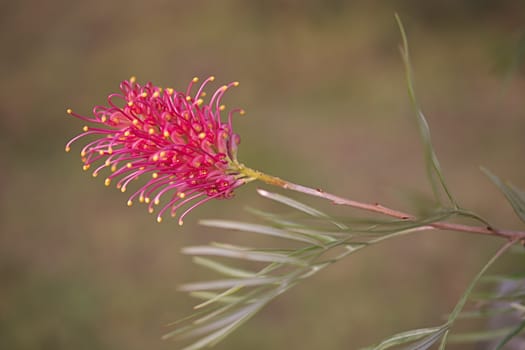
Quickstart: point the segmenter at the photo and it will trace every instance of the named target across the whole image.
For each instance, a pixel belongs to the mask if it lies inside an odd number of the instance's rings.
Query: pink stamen
[[[107,106],[97,106],[93,108],[93,117],[86,117],[68,110],[68,114],[95,125],[97,127],[86,127],[83,132],[70,140],[66,145],[66,150],[70,149],[72,144],[83,137],[92,135],[99,138],[87,143],[81,150],[85,170],[95,164],[94,177],[109,167],[113,172],[106,177],[107,186],[114,179],[118,179],[117,186],[123,190],[140,176],[152,174],[151,178],[129,197],[129,204],[138,197],[148,202],[150,210],[171,192],[171,196],[158,214],[159,219],[170,208],[172,213],[200,197],[205,197],[193,204],[182,213],[181,219],[194,208],[214,198],[230,198],[234,189],[247,182],[239,171],[236,153],[239,137],[233,132],[232,122],[233,114],[243,110],[235,108],[229,112],[225,123],[222,119],[220,111],[225,108],[219,104],[226,90],[239,84],[234,82],[222,86],[213,94],[208,103],[204,102],[204,89],[215,79],[208,76],[191,98],[191,90],[198,79],[194,79],[189,83],[185,94],[171,89],[163,89],[148,83],[143,86],[135,82],[134,78],[124,81],[120,85],[120,93],[110,94],[107,99]]]

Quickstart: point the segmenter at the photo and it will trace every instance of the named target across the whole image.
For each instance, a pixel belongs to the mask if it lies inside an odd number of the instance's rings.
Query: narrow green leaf
[[[440,326],[438,327],[434,327],[417,329],[398,333],[384,340],[380,343],[372,348],[374,350],[383,350],[392,347],[404,344],[410,342],[418,340],[426,336],[433,335],[437,333],[442,333],[447,328],[444,326]]]
[[[197,256],[193,258],[193,262],[198,265],[202,266],[217,272],[224,275],[231,277],[240,278],[248,278],[256,276],[256,273],[248,271],[238,268],[229,266],[225,264],[217,262],[213,260]]]
[[[504,195],[512,207],[519,218],[525,223],[525,192],[519,189],[511,184],[507,184],[503,182],[500,178],[493,174],[487,169],[482,167],[481,169],[484,174],[497,186]]]
[[[213,326],[221,329],[208,335],[183,349],[184,350],[196,350],[204,347],[213,345],[225,337],[236,329],[256,313],[265,304],[258,303],[249,306],[246,308],[223,320],[222,324],[214,324]],[[195,336],[204,331],[209,331],[208,327],[205,329],[198,329],[187,336]],[[222,325],[225,324],[223,328],[217,327]]]
[[[193,292],[195,291],[210,290],[232,288],[245,287],[265,285],[275,284],[282,281],[282,277],[254,277],[256,278],[234,279],[229,279],[201,282],[192,283],[181,285],[179,288],[180,291],[186,291]]]
[[[190,331],[184,333],[182,338],[190,338],[200,336],[212,332],[216,330],[227,326],[241,318],[246,315],[251,313],[258,308],[258,304],[260,304],[260,300],[258,302],[250,304],[246,304],[242,307],[235,310],[229,314],[213,321],[201,324]]]
[[[313,238],[325,244],[332,243],[339,240],[331,236],[343,238],[350,238],[351,236],[350,234],[346,233],[334,232],[330,232],[310,229],[300,228],[289,228],[288,230],[292,232],[299,233]]]
[[[450,315],[447,322],[451,327],[462,310],[467,300],[478,282],[485,273],[495,262],[495,261],[515,243],[515,241],[511,241],[504,244],[495,254],[483,267],[480,271],[471,282],[463,294]],[[447,342],[448,332],[444,334],[441,342],[440,349],[444,349],[444,347]]]
[[[271,223],[281,227],[287,227],[285,228],[295,227],[299,228],[300,227],[304,227],[304,225],[297,222],[291,220],[285,219],[279,214],[270,213],[268,212],[249,207],[245,209],[250,213]]]
[[[477,332],[464,333],[460,334],[451,335],[449,339],[450,343],[469,343],[485,341],[493,340],[501,337],[507,334],[512,328],[507,327],[502,329],[488,330]]]
[[[414,229],[447,219],[454,215],[455,211],[440,211],[431,216],[425,217],[420,218],[416,220],[406,221],[398,221],[388,222],[381,225],[376,225],[367,229],[361,229],[362,232],[367,232],[379,234],[395,234],[404,231]]]
[[[409,96],[416,114],[419,131],[423,141],[426,166],[428,175],[433,189],[436,200],[440,203],[439,186],[443,190],[451,204],[456,208],[459,207],[452,195],[447,186],[431,141],[430,129],[427,121],[420,107],[415,94],[414,82],[406,32],[399,16],[395,13],[395,17],[401,34],[402,40],[401,54],[405,67],[405,72]]]
[[[228,312],[240,307],[241,308],[245,306],[243,305],[251,302],[261,292],[262,288],[258,287],[239,297],[239,299],[231,302],[222,306],[216,306],[194,311],[192,314],[182,319],[172,323],[167,326],[175,326],[194,319],[189,325],[184,326],[180,326],[174,330],[162,336],[162,339],[166,339],[178,336],[182,337],[192,330],[202,325],[224,317]]]
[[[271,300],[289,288],[289,286],[283,286],[261,297],[256,302],[244,307],[240,310],[236,311],[230,315],[206,325],[198,328],[184,335],[189,337],[196,336],[218,329],[218,330],[208,335],[183,349],[184,350],[197,350],[207,346],[212,346],[219,342],[247,321]]]
[[[469,218],[473,219],[487,226],[492,226],[487,220],[475,213],[471,211],[464,209],[460,208],[456,208],[458,209],[454,210],[455,214],[462,217]]]
[[[281,203],[298,210],[303,212],[311,216],[322,218],[329,218],[329,216],[318,210],[298,201],[286,196],[276,193],[271,192],[261,189],[257,189],[257,191],[260,195],[264,197]]]
[[[507,281],[517,281],[525,279],[525,271],[521,271],[513,274],[506,274],[496,275],[484,276],[481,280],[482,282],[493,283],[499,283]]]
[[[496,347],[495,350],[500,350],[513,338],[520,333],[525,329],[525,320],[521,320],[523,321],[519,324],[506,335],[500,342]]]
[[[246,304],[252,304],[254,300],[260,298],[260,295],[265,293],[266,288],[264,286],[260,287],[253,289],[239,297],[239,299],[232,302],[223,306],[210,310],[209,308],[203,310],[209,312],[201,317],[193,321],[193,325],[200,325],[205,324],[224,317],[227,314],[236,308],[242,308]]]
[[[189,315],[166,324],[166,327],[173,327],[184,323],[203,315],[204,314],[209,314],[211,310],[198,310]],[[172,337],[174,332],[174,331],[172,331],[162,336],[162,339],[166,339]],[[231,307],[230,303],[225,307]],[[175,333],[179,331],[180,327],[175,331]]]
[[[216,247],[223,249],[255,252],[275,254],[288,256],[295,257],[299,256],[298,252],[313,250],[319,250],[324,248],[314,245],[310,245],[298,248],[287,249],[283,248],[258,249],[240,246],[222,243],[216,242],[212,242],[209,246]]]
[[[318,245],[323,242],[302,234],[292,233],[292,232],[268,226],[261,225],[248,223],[231,221],[225,220],[201,220],[200,224],[205,226],[241,231],[250,232],[273,236],[291,240],[294,240],[308,243],[311,244]]]
[[[441,339],[440,345],[438,350],[445,350],[447,341],[447,338],[450,331],[450,328],[444,332],[444,333]]]
[[[449,322],[453,322],[459,314],[463,308],[466,302],[473,290],[475,286],[481,278],[485,273],[492,265],[509,247],[516,242],[507,242],[503,247],[499,249],[495,255],[488,261],[482,269],[475,277],[471,282],[456,305],[453,311],[449,317]]]
[[[499,301],[521,301],[525,300],[525,291],[522,290],[517,292],[501,295],[494,293],[472,293],[469,299],[476,301],[492,302]]]
[[[221,293],[215,293],[206,291],[190,292],[190,296],[200,299],[206,300],[206,302],[195,306],[194,309],[199,309],[211,304],[215,302],[227,304],[230,304],[234,302],[238,302],[243,298],[238,296],[227,295],[227,291],[231,293],[233,291],[239,290],[239,288],[233,288]]]
[[[298,201],[283,195],[267,191],[262,189],[258,189],[257,191],[260,195],[264,197],[281,203],[314,217],[319,218],[325,219],[330,222],[337,226],[338,228],[343,229],[348,228],[343,224],[339,223],[335,221],[328,215],[318,210]]]
[[[489,308],[480,310],[466,311],[462,311],[455,319],[482,319],[513,312],[517,311],[510,306],[503,308]]]
[[[182,248],[182,253],[190,255],[203,255],[220,256],[230,258],[234,258],[253,261],[264,262],[271,262],[305,266],[306,262],[288,255],[274,252],[264,252],[255,250],[230,248],[209,246],[193,246]]]
[[[421,340],[416,343],[409,346],[404,349],[407,350],[426,350],[428,349],[438,341],[448,329],[447,325],[443,325],[441,330],[440,330],[433,334],[428,335],[427,337]]]

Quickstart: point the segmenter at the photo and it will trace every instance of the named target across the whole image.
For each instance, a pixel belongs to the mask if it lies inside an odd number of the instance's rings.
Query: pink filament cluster
[[[109,185],[114,180],[118,180],[117,187],[124,193],[129,183],[141,176],[147,176],[146,182],[128,198],[128,206],[137,200],[148,204],[149,211],[153,213],[155,205],[160,205],[161,199],[166,200],[158,212],[157,219],[159,223],[167,210],[174,216],[179,208],[190,205],[180,216],[179,224],[189,211],[213,198],[231,198],[234,189],[246,182],[246,178],[239,171],[236,153],[240,138],[232,129],[232,115],[236,112],[243,114],[243,109],[230,110],[225,123],[220,114],[226,107],[220,103],[224,93],[239,82],[232,82],[217,89],[208,102],[204,101],[204,87],[215,78],[207,78],[192,97],[191,91],[198,78],[193,78],[184,94],[169,88],[164,89],[150,83],[140,86],[133,77],[120,83],[121,92],[108,95],[108,106],[95,106],[91,118],[74,113],[69,108],[67,113],[95,125],[84,127],[83,132],[68,142],[65,151],[69,151],[72,143],[87,136],[95,136],[94,140],[88,142],[80,152],[85,170],[92,168],[95,177],[106,167],[111,171],[104,184]]]

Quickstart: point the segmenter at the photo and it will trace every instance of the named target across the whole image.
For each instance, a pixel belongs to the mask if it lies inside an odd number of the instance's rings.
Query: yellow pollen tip
[[[166,152],[165,151],[161,151],[160,153],[160,157],[163,158],[166,156]]]
[[[118,169],[117,168],[116,164],[114,164],[112,165],[110,170],[113,172],[114,172]]]
[[[101,119],[102,122],[106,122],[107,121],[107,117],[106,116],[102,116]]]
[[[239,112],[240,115],[242,116],[246,114],[246,111],[243,109],[242,108]]]
[[[155,205],[159,205],[160,203],[160,199],[159,198],[155,198],[154,203]]]
[[[73,111],[71,110],[73,109],[68,108],[66,111],[67,114],[71,115]]]
[[[126,104],[130,107],[133,106],[134,102],[132,101],[130,101]]]
[[[188,101],[191,101],[191,97],[190,96],[186,96],[185,100],[186,98],[186,101],[190,102]]]
[[[195,101],[195,104],[198,106],[202,105],[204,101],[203,99],[199,99]]]
[[[128,130],[124,132],[124,136],[128,137],[129,135],[130,137],[130,133],[131,134],[129,130]]]
[[[193,83],[197,83],[199,80],[199,78],[198,77],[194,77],[192,80]]]
[[[141,195],[139,198],[139,202],[142,203],[144,203],[144,197]]]
[[[174,91],[174,89],[172,88],[166,88],[166,93],[167,91],[168,95],[173,95]]]
[[[110,148],[108,148],[107,152],[109,152],[107,153],[111,155],[113,152],[113,150],[110,146]]]
[[[235,81],[235,83],[234,81],[232,85],[235,87],[239,86],[241,84],[237,81]]]
[[[148,211],[150,214],[154,212],[154,208],[153,207],[149,207],[148,210]]]
[[[160,92],[159,91],[155,91],[152,96],[154,98],[158,98],[160,96]]]
[[[84,126],[83,129],[84,132],[86,132],[90,129],[89,128],[88,126]]]
[[[83,166],[83,170],[85,171],[89,169],[90,168],[90,164],[86,164],[84,165]]]
[[[215,80],[215,76],[211,76],[210,75],[209,80],[213,82]]]
[[[165,138],[169,138],[170,135],[168,131],[164,131],[163,134],[163,135]]]
[[[148,131],[149,136],[150,135],[153,135],[155,132],[156,131],[152,128],[151,127]]]
[[[109,159],[107,159],[104,164],[105,166],[109,166],[111,163]]]
[[[220,111],[224,111],[226,108],[226,106],[224,105],[220,105],[219,108]]]
[[[206,133],[202,132],[198,135],[199,140],[200,139],[204,139],[206,137]]]
[[[147,92],[143,92],[143,94],[142,92],[140,96],[144,98],[145,97],[147,97]]]
[[[201,97],[205,97],[207,94],[204,90],[201,94]]]
[[[98,175],[98,173],[97,172],[93,172],[92,175],[95,179]]]
[[[181,226],[183,225],[183,221],[179,219],[178,223],[180,227]]]
[[[120,189],[122,193],[126,192],[126,186],[122,186]]]
[[[126,165],[127,168],[131,168],[132,167],[132,163],[130,162],[129,161]]]
[[[131,207],[133,204],[134,203],[130,200],[127,201],[127,206]]]
[[[131,76],[129,80],[131,83],[135,83],[136,81],[136,77],[135,76]]]
[[[80,153],[80,154],[83,159],[86,155],[86,153],[83,149]]]
[[[154,155],[152,158],[153,161],[156,162],[160,159],[159,158],[158,155]]]
[[[158,223],[161,223],[162,221],[162,217],[158,216],[156,220],[157,220]]]
[[[144,200],[146,204],[149,204],[151,201],[152,200],[148,197],[147,196]]]
[[[72,149],[68,146],[65,147],[65,152],[70,152],[71,150]]]
[[[158,173],[153,173],[152,176],[152,178],[156,179],[157,177],[158,179]]]
[[[182,192],[177,194],[179,198],[183,199],[183,197],[184,199],[186,195],[184,195],[186,194]]]
[[[107,186],[110,186],[111,182],[111,179],[110,178],[106,178],[104,183],[106,187]]]
[[[132,122],[132,124],[136,126],[138,123],[139,125],[139,123],[138,119],[134,119]]]

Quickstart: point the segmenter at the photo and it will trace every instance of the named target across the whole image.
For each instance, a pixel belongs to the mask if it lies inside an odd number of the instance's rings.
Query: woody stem
[[[378,203],[365,203],[340,197],[330,193],[325,192],[320,189],[315,189],[296,184],[246,167],[240,164],[240,169],[243,174],[252,179],[261,181],[271,185],[321,198],[328,200],[337,205],[343,205],[387,216],[406,221],[412,221],[417,220],[415,216],[407,213],[389,208]],[[425,225],[428,229],[438,229],[501,237],[513,241],[520,241],[525,243],[525,231],[502,230],[486,226],[477,226],[451,223],[443,221],[437,222]]]

